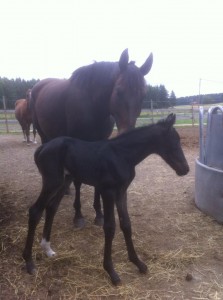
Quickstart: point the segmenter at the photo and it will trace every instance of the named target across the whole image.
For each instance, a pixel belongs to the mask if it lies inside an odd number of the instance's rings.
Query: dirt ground
[[[93,225],[94,213],[92,206],[93,190],[90,186],[82,186],[82,207],[87,223],[85,228],[81,230],[74,229],[72,221],[73,215],[72,205],[73,201],[73,196],[65,196],[60,206],[54,222],[51,240],[52,247],[58,254],[50,260],[43,254],[39,244],[43,225],[43,218],[37,229],[33,251],[33,255],[37,268],[37,275],[29,276],[24,269],[24,262],[21,256],[27,231],[28,209],[38,196],[41,186],[41,179],[33,160],[33,154],[37,146],[33,145],[28,146],[22,143],[22,135],[0,135],[0,299],[98,299],[203,299],[223,299],[223,234],[221,225],[197,209],[194,203],[194,176],[195,160],[199,151],[197,127],[191,128],[178,128],[180,134],[184,151],[190,166],[190,173],[183,177],[178,177],[159,157],[152,155],[137,166],[137,175],[128,191],[128,199],[129,211],[132,223],[133,239],[137,252],[148,267],[148,273],[143,275],[139,273],[135,266],[128,261],[123,236],[117,223],[116,234],[113,245],[113,258],[116,269],[122,280],[122,284],[117,287],[112,286],[102,266],[103,246],[104,240],[102,228]]]

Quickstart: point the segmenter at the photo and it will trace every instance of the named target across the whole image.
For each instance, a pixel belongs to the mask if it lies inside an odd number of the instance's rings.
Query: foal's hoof
[[[139,272],[144,274],[147,273],[148,269],[147,265],[142,262],[141,261],[139,268]]]
[[[102,217],[95,217],[94,224],[101,227],[104,225],[104,218]]]
[[[121,280],[118,275],[111,277],[111,281],[114,286],[122,285],[121,284]]]
[[[26,262],[26,268],[27,272],[31,275],[34,275],[36,273],[36,269],[34,263],[32,262]]]
[[[75,228],[77,228],[81,229],[85,227],[86,223],[84,218],[74,218],[74,224]]]

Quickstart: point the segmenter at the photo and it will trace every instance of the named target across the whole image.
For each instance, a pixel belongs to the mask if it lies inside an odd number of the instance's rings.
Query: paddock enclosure
[[[148,266],[148,273],[144,275],[139,273],[136,267],[128,261],[124,240],[118,222],[113,247],[113,259],[116,269],[122,280],[122,284],[117,287],[112,286],[102,265],[104,238],[103,229],[92,224],[95,216],[92,206],[94,188],[87,186],[82,186],[82,201],[83,213],[87,223],[85,228],[79,230],[73,228],[73,196],[65,196],[61,203],[52,228],[51,245],[58,255],[50,259],[43,254],[40,244],[42,235],[43,219],[37,228],[33,251],[37,272],[34,276],[27,274],[22,256],[27,231],[28,209],[37,198],[41,187],[41,177],[33,161],[33,154],[40,141],[35,145],[28,146],[21,142],[21,136],[17,134],[0,134],[0,299],[101,299],[188,299],[223,299],[223,226],[196,208],[194,200],[194,180],[195,160],[199,154],[199,131],[198,126],[192,127],[177,127],[186,157],[190,166],[190,173],[184,177],[180,177],[156,155],[150,156],[139,165],[136,170],[137,174],[128,191],[128,205],[132,226],[133,238],[137,253]]]

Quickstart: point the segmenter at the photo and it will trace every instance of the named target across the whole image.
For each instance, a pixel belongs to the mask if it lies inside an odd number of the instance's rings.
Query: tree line
[[[32,88],[39,80],[34,79],[30,80],[26,80],[19,78],[13,79],[9,79],[4,77],[0,77],[0,109],[3,109],[3,96],[6,103],[7,109],[14,109],[16,100],[20,99],[25,98],[26,92],[27,90]],[[173,91],[169,94],[167,90],[164,85],[155,86],[147,85],[146,94],[142,107],[145,108],[155,108],[153,109],[171,107],[176,105],[176,97]]]
[[[16,100],[20,99],[25,98],[26,92],[27,90],[32,88],[39,80],[34,79],[30,80],[26,80],[19,78],[13,79],[9,79],[5,77],[0,77],[0,109],[3,109],[3,98],[4,96],[7,108],[8,109],[14,109]]]
[[[223,101],[223,93],[215,93],[211,94],[205,94],[190,96],[185,97],[181,97],[177,99],[177,105],[201,105],[208,104],[212,105],[213,104],[222,103]]]

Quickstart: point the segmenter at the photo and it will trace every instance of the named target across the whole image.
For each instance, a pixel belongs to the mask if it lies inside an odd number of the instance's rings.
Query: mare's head
[[[167,118],[158,122],[157,125],[161,127],[161,133],[160,144],[159,148],[158,153],[172,168],[176,171],[177,175],[181,176],[186,175],[189,171],[189,167],[181,146],[179,134],[173,126],[175,124],[176,116],[175,114],[170,114]]]
[[[142,102],[145,96],[146,90],[146,86],[144,78],[145,75],[148,74],[152,66],[153,61],[153,57],[152,52],[145,62],[141,67],[137,67],[134,62],[129,62],[128,50],[126,48],[121,55],[119,62],[119,67],[120,71],[117,77],[112,93],[110,107],[111,113],[115,119],[119,134],[135,127],[136,120],[140,113],[141,112]]]

